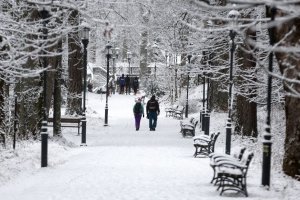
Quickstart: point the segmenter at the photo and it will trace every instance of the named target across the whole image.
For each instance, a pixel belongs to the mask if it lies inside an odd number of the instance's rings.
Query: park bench
[[[181,132],[183,137],[186,137],[188,135],[194,137],[195,135],[195,130],[198,123],[198,119],[197,121],[196,119],[192,117],[189,121],[186,122],[182,121],[181,122]]]
[[[5,148],[6,141],[5,138],[5,134],[2,132],[0,132],[0,145],[1,145]]]
[[[209,155],[210,161],[210,166],[212,167],[213,171],[213,177],[211,181],[211,183],[212,183],[217,180],[216,172],[216,168],[219,164],[219,162],[226,160],[234,160],[239,161],[241,160],[244,153],[246,149],[247,148],[243,147],[235,150],[232,155],[230,155],[222,153],[212,153]]]
[[[175,105],[171,106],[165,108],[166,116],[167,117],[175,116],[174,115],[175,110],[178,108],[178,105],[173,104]]]
[[[173,117],[177,119],[183,119],[183,115],[185,107],[183,106],[178,106],[175,110],[173,114]]]
[[[61,116],[61,127],[65,127],[76,128],[78,129],[78,136],[80,133],[81,122],[82,120],[82,116],[78,117],[70,116]],[[53,126],[53,117],[49,117],[48,120],[49,123],[48,126]]]
[[[198,135],[194,137],[193,136],[195,150],[194,157],[196,157],[199,155],[208,156],[212,153],[214,152],[215,144],[216,141],[220,133],[221,132],[214,132],[209,135],[211,136],[203,135]]]
[[[193,117],[189,117],[191,118],[185,119],[180,121],[180,129],[181,127],[180,133],[182,133],[184,125],[189,124],[193,124],[193,121],[196,119]]]
[[[232,191],[236,191],[243,194],[247,197],[248,196],[247,187],[247,181],[246,183],[247,174],[249,167],[251,161],[254,155],[252,152],[247,152],[246,150],[243,154],[243,155],[241,160],[226,160],[220,161],[218,162],[218,166],[216,168],[216,185],[218,186],[217,190],[221,189],[220,195],[224,194],[223,193],[223,192],[231,190]]]

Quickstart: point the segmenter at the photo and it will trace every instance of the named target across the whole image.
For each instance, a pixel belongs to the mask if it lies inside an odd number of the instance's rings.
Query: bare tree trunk
[[[234,132],[237,134],[245,135],[246,136],[257,137],[258,133],[257,128],[257,107],[256,103],[252,102],[248,102],[250,101],[242,95],[238,95],[237,98],[236,109],[236,113],[235,120],[236,118],[235,124],[235,128]]]
[[[81,109],[82,101],[82,82],[83,72],[82,59],[83,55],[80,40],[79,42],[78,32],[73,32],[75,33],[70,33],[68,37],[69,53],[68,63],[69,67],[69,75],[68,90],[67,105],[67,109],[66,113],[70,115],[79,114],[83,113],[82,112],[82,107]],[[71,24],[75,26],[76,24],[78,25],[79,18],[79,14],[78,11],[72,11],[71,15],[69,20]]]
[[[209,97],[209,102],[210,110],[222,111],[226,111],[228,108],[228,94],[227,92],[223,92],[219,90],[220,87],[220,83],[216,81],[212,80],[210,80],[210,84]]]
[[[146,8],[141,7],[141,13],[143,21],[143,26],[144,24],[145,30],[141,33],[141,37],[140,54],[140,74],[141,86],[142,84],[144,88],[146,88],[147,80],[147,75],[149,74],[147,66],[148,56],[148,52],[147,48],[148,42],[148,31],[146,27],[148,27],[149,20],[150,14],[149,10],[144,9]]]
[[[5,116],[4,109],[3,110],[4,102],[4,89],[5,83],[4,81],[0,79],[0,128],[3,124],[4,116]]]
[[[61,90],[61,83],[62,63],[62,57],[61,55],[56,57],[54,81],[53,103],[53,135],[56,136],[61,136],[61,105],[62,101]],[[61,53],[62,47],[62,41],[59,41],[58,46],[58,52]]]
[[[236,112],[234,116],[235,120],[235,128],[234,133],[241,134],[247,136],[257,137],[258,133],[257,128],[257,106],[255,102],[252,102],[248,99],[255,97],[255,93],[254,88],[250,88],[247,83],[247,80],[243,80],[243,74],[237,74],[237,80],[238,84],[237,85],[241,86],[241,91],[246,97],[239,94],[236,101]],[[239,58],[242,58],[239,72],[242,73],[249,71],[254,72],[255,70],[250,69],[255,69],[256,65],[255,59],[251,53],[246,52],[242,50],[238,50]],[[246,30],[246,37],[250,38],[255,41],[256,35],[256,31],[251,29]],[[250,52],[254,50],[247,44],[242,47]],[[255,75],[251,81],[256,82]]]
[[[286,126],[285,151],[283,163],[283,170],[286,174],[290,176],[299,178],[300,172],[300,107],[300,98],[292,96],[286,95],[285,100]],[[284,81],[284,88],[287,94],[293,93],[292,89],[300,94],[300,85],[295,83],[289,83],[286,79],[297,80],[295,81],[300,81],[299,73],[300,71],[300,58],[298,53],[289,53],[277,52],[275,54],[279,64],[280,70],[284,77],[286,78]],[[286,22],[275,28],[275,42],[281,41],[280,46],[284,46],[289,47],[294,46],[299,43],[300,35],[300,18],[295,18]],[[282,16],[287,15],[282,11],[277,9],[276,14],[278,16]],[[270,17],[271,12],[269,7],[267,7],[267,17]],[[284,42],[280,40],[285,37]]]

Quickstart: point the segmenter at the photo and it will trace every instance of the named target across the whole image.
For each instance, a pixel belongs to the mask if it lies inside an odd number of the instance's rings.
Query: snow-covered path
[[[89,93],[87,107],[88,112],[87,141],[87,147],[80,147],[80,137],[76,135],[76,129],[63,129],[64,136],[79,146],[70,149],[71,153],[67,153],[61,163],[37,170],[31,173],[25,173],[0,188],[0,200],[9,200],[94,200],[162,200],[223,199],[213,186],[209,183],[212,175],[212,171],[209,166],[207,158],[193,158],[193,147],[191,138],[182,138],[179,133],[179,124],[178,120],[164,117],[163,107],[158,120],[157,132],[149,131],[147,118],[143,118],[140,131],[135,131],[132,110],[135,96],[115,95],[109,98],[109,126],[104,128],[103,123],[105,98],[98,95]],[[258,192],[259,188],[253,184],[252,178],[249,189],[250,197],[246,198],[242,196],[238,199],[276,199],[274,194],[264,190]],[[49,160],[51,160],[51,148],[50,151]]]
[[[60,165],[44,168],[35,173],[22,176],[6,185],[0,189],[1,198],[6,200],[13,199],[31,200],[35,199],[68,200],[83,199],[87,200],[106,199],[118,199],[123,200],[128,199],[193,199],[202,195],[208,196],[201,192],[205,187],[213,193],[212,198],[218,195],[208,182],[210,177],[204,174],[208,171],[202,169],[198,160],[192,158],[193,151],[190,139],[182,139],[178,132],[178,120],[163,118],[164,111],[159,118],[157,132],[149,131],[147,118],[143,118],[140,131],[135,131],[132,113],[132,106],[134,102],[134,96],[116,95],[109,99],[109,127],[104,127],[102,114],[104,110],[104,99],[90,98],[88,104],[88,109],[94,118],[88,117],[87,138],[87,147],[82,147],[74,150],[73,155]],[[80,145],[80,137],[76,136],[76,131],[65,135],[69,139]],[[208,169],[208,163],[203,163]],[[91,105],[100,105],[95,108]],[[98,117],[98,112],[101,118]]]

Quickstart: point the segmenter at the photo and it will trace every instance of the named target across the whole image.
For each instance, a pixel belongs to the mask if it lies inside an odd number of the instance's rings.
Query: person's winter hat
[[[142,101],[141,97],[139,97],[135,99],[135,102],[141,102]]]

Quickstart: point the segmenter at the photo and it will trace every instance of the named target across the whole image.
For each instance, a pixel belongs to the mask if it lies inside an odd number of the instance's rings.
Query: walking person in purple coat
[[[138,131],[140,127],[140,123],[142,115],[144,118],[144,108],[141,102],[142,102],[141,98],[138,98],[133,108],[133,111],[135,119],[135,123],[136,131]]]

